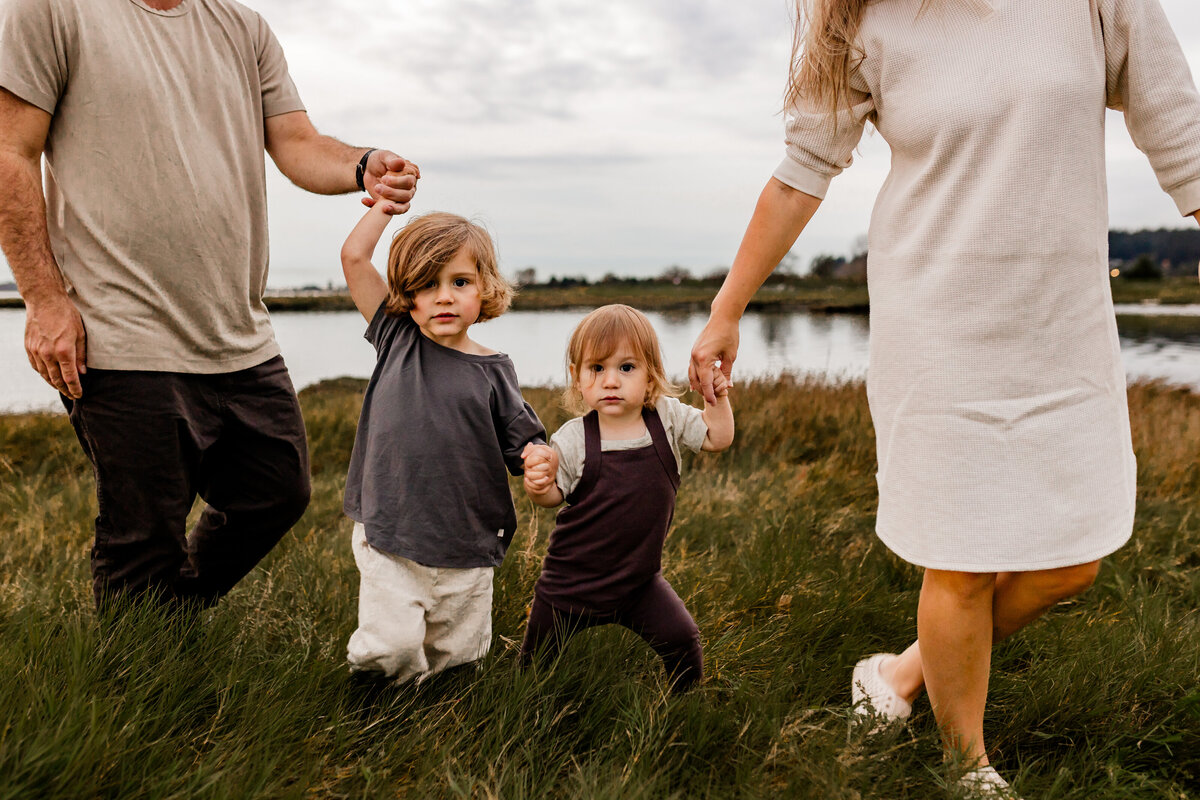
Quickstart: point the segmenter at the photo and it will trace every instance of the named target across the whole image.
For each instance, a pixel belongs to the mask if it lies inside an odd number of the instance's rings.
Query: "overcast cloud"
[[[480,218],[494,231],[506,272],[534,265],[541,275],[654,274],[675,263],[701,274],[729,264],[761,187],[783,155],[780,105],[790,42],[789,4],[784,0],[605,0],[381,0],[248,0],[270,22],[284,46],[294,77],[317,128],[351,143],[387,147],[418,162],[424,175],[413,211],[448,210]],[[271,286],[341,283],[337,251],[361,209],[354,197],[316,198],[293,187],[269,166],[272,251]],[[844,253],[867,228],[871,205],[888,169],[887,146],[878,135],[865,138],[854,166],[835,181],[828,198],[794,250],[804,264],[819,252]],[[1184,225],[1141,154],[1134,149],[1117,115],[1109,124],[1109,179],[1112,227],[1130,228]],[[1200,72],[1200,18],[1193,0],[1161,0],[1196,73]]]

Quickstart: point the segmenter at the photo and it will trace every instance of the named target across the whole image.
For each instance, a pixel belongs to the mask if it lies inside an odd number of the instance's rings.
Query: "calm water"
[[[749,313],[742,324],[740,353],[735,368],[735,379],[775,375],[785,372],[813,373],[832,378],[857,378],[866,375],[868,328],[866,316],[793,313]],[[273,314],[277,337],[298,389],[326,378],[342,376],[369,377],[374,361],[373,349],[361,336],[366,324],[356,312],[296,312]],[[563,356],[567,338],[586,311],[547,311],[543,312],[512,312],[475,328],[476,340],[513,356],[522,385],[563,384],[564,378]],[[29,366],[23,350],[24,311],[0,308],[0,412],[61,408],[54,393]],[[1125,337],[1121,339],[1126,369],[1131,378],[1152,377],[1200,389],[1200,332],[1171,338],[1161,336]],[[648,314],[661,338],[668,371],[676,378],[685,377],[690,349],[707,316],[697,312]],[[1191,306],[1172,313],[1200,314],[1200,307]]]

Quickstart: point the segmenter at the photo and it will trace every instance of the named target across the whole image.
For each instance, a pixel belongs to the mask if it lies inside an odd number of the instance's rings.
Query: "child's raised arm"
[[[716,402],[710,404],[706,399],[702,417],[708,430],[701,449],[705,451],[720,451],[732,444],[734,437],[734,418],[728,395],[730,386],[723,373],[718,370],[714,371],[713,386]]]
[[[369,322],[387,297],[388,291],[387,283],[373,265],[371,259],[376,246],[392,217],[389,211],[390,203],[378,202],[358,222],[347,238],[341,250],[341,262],[351,297],[361,314]]]

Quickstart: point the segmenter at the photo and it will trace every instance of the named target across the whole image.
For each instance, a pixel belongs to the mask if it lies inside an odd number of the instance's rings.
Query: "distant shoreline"
[[[624,303],[649,311],[707,311],[720,285],[703,281],[689,281],[682,284],[631,281],[584,284],[548,285],[544,284],[525,286],[519,289],[512,306],[514,311],[543,311],[593,308],[610,303]],[[865,284],[833,281],[795,282],[765,285],[750,303],[749,310],[767,310],[771,309],[834,313],[866,314],[869,308]],[[305,312],[354,311],[355,305],[346,290],[302,291],[270,293],[263,299],[269,311]],[[24,308],[21,297],[0,297],[0,308]]]
[[[584,309],[611,303],[625,303],[648,311],[707,311],[719,288],[719,281],[692,279],[677,284],[658,280],[622,280],[585,283],[564,282],[521,286],[512,307],[516,311]],[[805,311],[814,313],[865,314],[870,310],[866,285],[859,282],[790,277],[763,285],[748,306],[750,311]],[[1111,282],[1114,302],[1120,304],[1175,305],[1200,304],[1200,283],[1188,276],[1158,280],[1138,281],[1116,279]],[[349,294],[343,290],[271,293],[264,300],[270,311],[347,311],[355,308]],[[0,308],[24,308],[23,302],[18,296],[0,297]]]

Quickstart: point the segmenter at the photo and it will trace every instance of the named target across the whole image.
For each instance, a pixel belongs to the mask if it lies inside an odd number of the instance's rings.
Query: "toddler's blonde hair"
[[[478,323],[500,316],[509,308],[515,291],[512,286],[499,272],[497,255],[491,238],[483,227],[460,216],[444,212],[433,212],[413,219],[393,237],[390,245],[387,266],[388,293],[385,311],[394,315],[409,312],[414,306],[415,293],[434,279],[464,246],[474,259],[478,270],[481,307]]]
[[[563,405],[572,413],[582,415],[590,410],[584,402],[579,383],[585,364],[604,360],[624,345],[629,347],[635,359],[646,368],[650,380],[644,405],[652,408],[661,396],[679,397],[683,392],[667,379],[664,371],[658,338],[648,318],[641,312],[627,305],[613,304],[595,309],[580,322],[570,338],[567,350],[568,386],[563,395]]]

